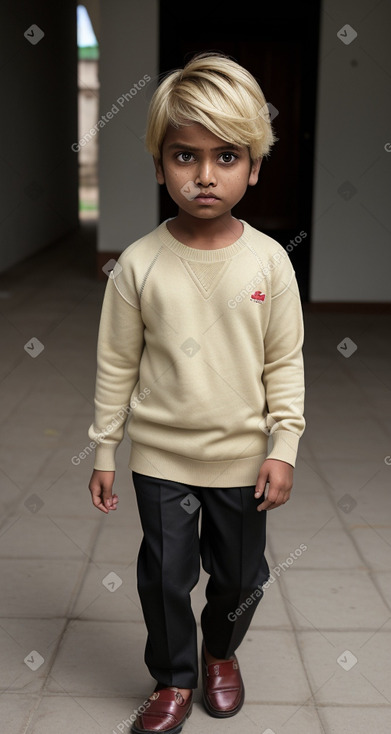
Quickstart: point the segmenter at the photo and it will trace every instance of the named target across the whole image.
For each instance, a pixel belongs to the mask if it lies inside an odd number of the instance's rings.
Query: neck
[[[175,238],[190,246],[196,242],[198,247],[203,245],[210,250],[214,245],[223,244],[229,245],[236,241],[241,235],[243,231],[243,226],[240,221],[232,216],[231,212],[227,212],[220,217],[217,217],[210,220],[193,217],[183,210],[179,209],[177,217],[169,221],[167,225],[169,230]]]

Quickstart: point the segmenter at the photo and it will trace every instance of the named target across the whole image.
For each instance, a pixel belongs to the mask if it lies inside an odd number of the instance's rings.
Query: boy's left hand
[[[261,466],[258,477],[254,495],[256,498],[261,497],[265,490],[267,481],[269,484],[267,496],[262,503],[257,506],[258,511],[273,509],[285,503],[289,500],[291,491],[293,484],[293,466],[286,462],[275,459],[266,459]]]

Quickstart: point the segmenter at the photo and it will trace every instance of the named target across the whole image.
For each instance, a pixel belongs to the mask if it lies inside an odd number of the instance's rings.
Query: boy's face
[[[181,210],[192,216],[206,220],[219,217],[230,211],[243,197],[248,185],[256,185],[262,158],[252,163],[247,147],[229,144],[215,135],[198,122],[187,126],[176,127],[169,125],[162,145],[162,158],[155,161],[156,177],[159,184],[165,183],[169,194]]]

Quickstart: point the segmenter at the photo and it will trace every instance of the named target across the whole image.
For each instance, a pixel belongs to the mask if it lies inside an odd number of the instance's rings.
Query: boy
[[[304,431],[303,323],[300,296],[293,268],[283,246],[230,214],[249,186],[256,185],[261,163],[275,141],[262,91],[253,76],[226,55],[204,52],[165,78],[151,98],[145,142],[154,159],[158,184],[165,184],[179,212],[123,251],[106,286],[98,338],[95,419],[88,436],[98,443],[90,486],[94,506],[106,513],[117,508],[118,496],[112,493],[116,449],[122,439],[129,405],[133,410],[127,429],[131,442],[130,466],[143,532],[137,567],[138,590],[148,633],[144,660],[157,684],[130,730],[136,734],[161,731],[178,734],[192,709],[193,692],[198,682],[197,630],[189,595],[199,579],[199,558],[210,577],[206,589],[207,602],[201,614],[203,705],[211,716],[221,718],[235,715],[244,703],[244,686],[235,652],[246,633],[270,573],[265,556],[266,512],[289,500],[299,439]],[[268,453],[268,434],[273,434],[273,449]],[[201,509],[201,534],[197,529]]]

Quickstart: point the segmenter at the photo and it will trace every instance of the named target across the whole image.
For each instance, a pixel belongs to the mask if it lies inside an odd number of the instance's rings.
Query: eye
[[[224,163],[231,163],[236,159],[239,157],[230,152],[224,152],[220,156]]]
[[[181,162],[188,163],[193,156],[194,155],[189,152],[184,151],[176,155],[176,158]]]

